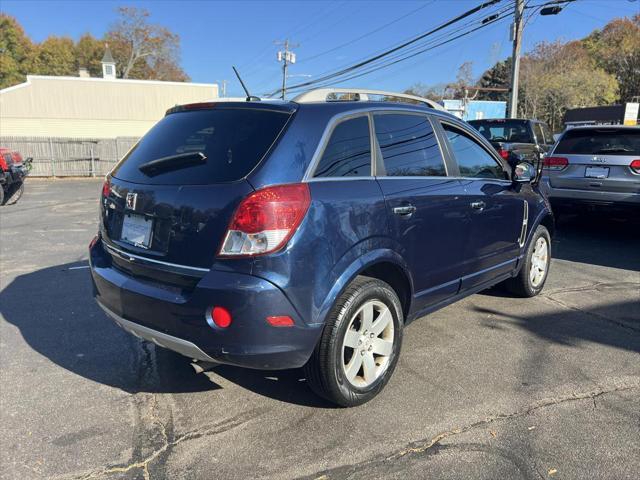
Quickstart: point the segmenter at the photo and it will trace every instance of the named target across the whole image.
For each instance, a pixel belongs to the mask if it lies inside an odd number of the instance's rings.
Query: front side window
[[[315,171],[315,177],[336,177],[371,176],[371,153],[368,116],[361,116],[344,121],[338,124],[333,131]]]
[[[492,178],[499,179],[503,179],[507,178],[503,169],[491,155],[475,140],[470,136],[458,129],[449,125],[442,125],[445,131],[453,154],[457,162],[462,177]]]
[[[445,166],[435,134],[428,118],[423,115],[399,114],[380,114],[374,116],[375,130],[376,137],[382,154],[385,171],[387,176],[446,176]]]

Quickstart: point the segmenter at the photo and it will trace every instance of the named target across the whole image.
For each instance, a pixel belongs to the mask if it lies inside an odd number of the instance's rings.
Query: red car
[[[29,158],[24,161],[20,153],[9,149],[0,147],[0,205],[11,204],[15,203],[22,195],[24,188],[24,180],[29,170],[31,159]]]

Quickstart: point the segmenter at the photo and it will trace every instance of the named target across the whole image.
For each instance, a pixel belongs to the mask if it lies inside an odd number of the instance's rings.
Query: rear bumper
[[[95,300],[116,323],[135,335],[193,359],[257,369],[281,369],[302,367],[311,355],[322,330],[320,326],[307,326],[282,291],[268,281],[254,276],[232,272],[212,271],[205,273],[193,289],[178,288],[146,278],[142,279],[128,275],[111,264],[110,257],[98,241],[90,252],[92,280]],[[233,319],[231,326],[225,329],[209,326],[205,315],[214,306],[223,306],[229,310]],[[266,321],[266,316],[288,315],[296,322],[294,327],[272,327]]]
[[[640,193],[629,192],[629,193],[588,190],[555,188],[550,185],[548,178],[543,178],[540,183],[540,188],[542,192],[550,201],[555,206],[581,206],[586,206],[590,205],[595,206],[634,207],[640,207]]]

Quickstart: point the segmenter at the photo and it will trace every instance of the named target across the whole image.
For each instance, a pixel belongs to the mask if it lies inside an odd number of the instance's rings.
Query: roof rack
[[[370,100],[369,96],[379,96],[390,97],[407,100],[411,100],[415,102],[422,103],[431,108],[443,111],[447,110],[435,101],[425,98],[413,95],[401,93],[376,90],[353,88],[321,88],[305,92],[295,97],[293,101],[299,103],[323,102],[340,101],[327,98],[331,95],[340,94],[351,94],[355,96],[354,101],[366,101]]]

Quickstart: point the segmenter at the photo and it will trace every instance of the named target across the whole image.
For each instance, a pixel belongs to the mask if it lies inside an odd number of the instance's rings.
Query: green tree
[[[629,101],[635,96],[640,96],[640,13],[630,18],[621,18],[611,21],[601,30],[596,30],[584,40],[584,45],[594,58],[597,64],[606,71],[616,77],[620,90],[619,100],[623,102]]]
[[[72,38],[51,36],[36,46],[32,62],[30,66],[30,73],[43,75],[62,76],[77,76],[77,64],[75,54],[75,48]]]
[[[483,73],[476,86],[484,88],[505,88],[509,89],[511,84],[511,59],[510,57],[505,60],[497,62],[495,65]],[[508,92],[494,91],[479,91],[477,99],[480,100],[508,101]]]
[[[33,50],[33,44],[15,18],[5,14],[0,14],[0,88],[5,88],[25,81]]]
[[[102,75],[102,67],[101,60],[104,54],[105,49],[105,45],[104,41],[95,38],[89,33],[85,33],[78,41],[75,46],[76,70],[82,67],[87,69],[91,76],[98,77]]]

